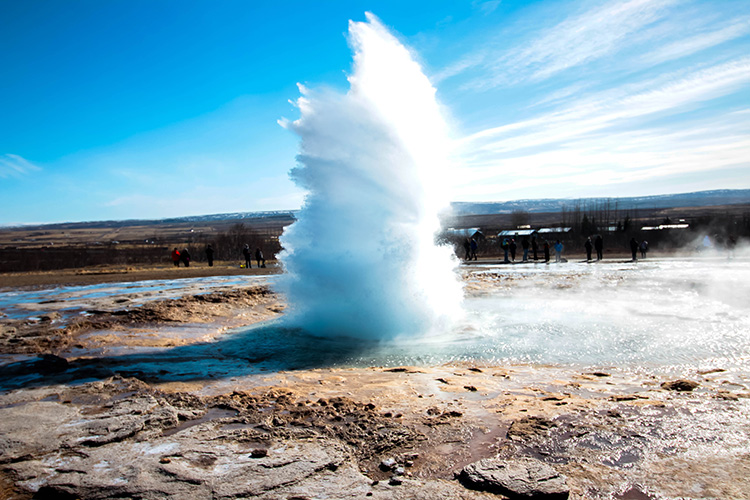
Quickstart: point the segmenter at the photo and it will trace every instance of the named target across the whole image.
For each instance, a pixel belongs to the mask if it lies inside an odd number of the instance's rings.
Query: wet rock
[[[672,381],[668,381],[661,384],[661,387],[666,390],[675,391],[688,392],[693,390],[699,386],[699,383],[692,381],[684,379],[679,379]]]
[[[53,311],[48,313],[41,316],[40,317],[40,322],[45,323],[49,323],[53,321],[61,318],[61,317],[60,313],[56,312]]]
[[[45,374],[60,373],[66,371],[69,367],[69,362],[64,358],[50,354],[44,354],[41,359],[34,363],[34,369],[40,374]]]
[[[567,499],[569,495],[569,489],[566,483],[566,478],[549,465],[534,459],[521,459],[506,461],[495,459],[484,459],[469,465],[464,468],[459,475],[459,479],[465,487],[504,495],[514,499]]]
[[[556,425],[553,422],[543,417],[530,416],[512,422],[507,432],[507,438],[514,440],[527,440],[539,436],[543,436],[547,435],[548,431]]]
[[[476,392],[478,390],[475,386],[467,385],[468,386],[464,386],[464,390],[465,389],[471,392]]]

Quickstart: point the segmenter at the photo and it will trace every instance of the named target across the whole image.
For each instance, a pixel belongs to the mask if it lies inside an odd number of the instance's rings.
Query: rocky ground
[[[184,294],[179,298],[145,300],[136,308],[124,303],[98,303],[83,315],[60,309],[55,316],[32,321],[3,317],[1,386],[0,401],[0,499],[249,498],[278,499],[358,498],[451,499],[504,498],[748,498],[750,490],[750,390],[720,368],[689,372],[679,380],[672,376],[611,370],[586,372],[555,366],[502,366],[455,364],[426,367],[321,368],[278,372],[180,380],[156,375],[140,376],[136,368],[127,373],[101,361],[98,348],[138,349],[210,344],[228,334],[228,329],[279,316],[284,303],[264,285],[251,285],[207,293]],[[175,335],[173,326],[201,326],[197,335]]]

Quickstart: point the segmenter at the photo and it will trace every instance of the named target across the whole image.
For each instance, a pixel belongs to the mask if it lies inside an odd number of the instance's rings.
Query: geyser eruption
[[[354,55],[353,74],[349,77],[350,89],[346,94],[300,88],[302,95],[297,101],[301,118],[285,125],[301,137],[298,165],[291,174],[294,181],[308,192],[297,221],[284,232],[282,258],[286,272],[280,285],[290,304],[289,321],[315,335],[359,337],[365,339],[381,339],[426,333],[455,319],[461,310],[462,290],[455,272],[456,263],[449,248],[435,246],[434,237],[439,228],[438,213],[447,202],[446,186],[452,181],[449,169],[449,142],[446,125],[435,97],[435,90],[407,50],[372,14],[367,14],[367,22],[350,22],[349,33]]]

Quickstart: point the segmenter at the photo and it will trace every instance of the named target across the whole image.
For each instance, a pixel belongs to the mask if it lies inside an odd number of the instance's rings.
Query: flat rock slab
[[[540,461],[526,458],[514,460],[484,459],[466,466],[459,475],[459,480],[468,488],[502,494],[513,499],[568,499],[569,493],[565,476],[561,475],[552,467]]]

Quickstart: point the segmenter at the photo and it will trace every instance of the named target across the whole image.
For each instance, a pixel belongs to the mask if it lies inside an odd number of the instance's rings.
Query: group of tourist
[[[252,267],[251,263],[252,259],[252,252],[248,244],[245,244],[242,251],[245,261],[244,267],[248,268]],[[257,268],[265,268],[265,260],[262,252],[260,248],[256,248],[255,253],[255,257],[257,264]]]
[[[175,267],[179,267],[181,262],[186,267],[190,267],[191,257],[188,249],[186,248],[180,251],[175,247],[170,254]],[[240,267],[251,268],[251,263],[253,255],[248,244],[245,244],[242,250],[245,262]],[[260,248],[256,248],[254,255],[258,268],[266,268],[265,260],[262,252]],[[208,244],[205,250],[206,260],[209,267],[213,267],[214,257],[214,250],[211,244]]]

